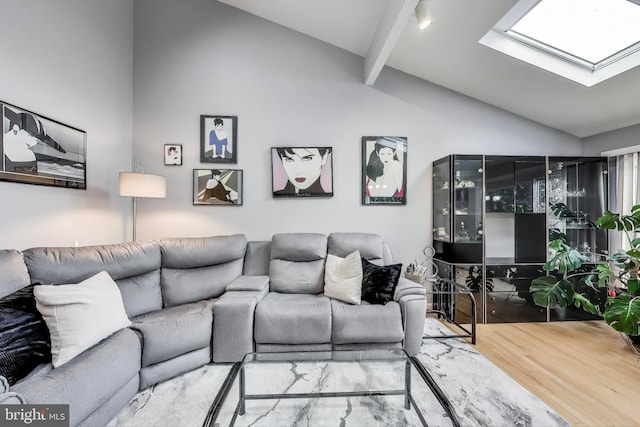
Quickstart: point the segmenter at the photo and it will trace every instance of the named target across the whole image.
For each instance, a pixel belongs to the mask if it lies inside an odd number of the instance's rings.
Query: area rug
[[[418,358],[438,384],[451,403],[462,426],[569,426],[565,420],[476,351],[473,347],[460,339],[424,339]],[[108,427],[163,427],[202,426],[210,406],[231,368],[231,364],[217,364],[206,366],[142,391],[109,423]],[[428,318],[425,324],[425,336],[437,336],[450,334],[449,330],[437,320]],[[377,426],[395,425],[380,418]],[[308,425],[301,421],[300,425]]]
[[[423,339],[421,353],[417,356],[450,401],[462,426],[503,426],[507,427],[520,426],[567,426],[571,425],[544,403],[483,356],[471,345],[460,339]],[[436,319],[427,318],[425,324],[425,336],[439,336],[452,333]]]

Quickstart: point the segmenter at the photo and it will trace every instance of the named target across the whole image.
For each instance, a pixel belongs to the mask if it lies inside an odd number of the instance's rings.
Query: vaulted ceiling
[[[390,67],[578,137],[585,137],[640,123],[640,66],[591,87],[586,87],[483,46],[477,42],[516,4],[518,0],[429,0],[433,23],[425,30],[418,31],[413,11],[418,0],[218,0],[224,3],[364,57],[363,84],[373,84],[382,66]]]

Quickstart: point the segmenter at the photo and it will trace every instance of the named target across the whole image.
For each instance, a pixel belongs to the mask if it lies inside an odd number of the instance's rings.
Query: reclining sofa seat
[[[140,339],[132,329],[123,328],[60,367],[53,369],[50,364],[42,366],[12,387],[12,391],[19,393],[30,403],[50,404],[55,403],[65,403],[70,405],[70,425],[104,425],[139,391],[142,347]],[[147,242],[73,248],[32,248],[22,252],[31,283],[50,285],[78,283],[104,270],[115,280],[121,292],[126,313],[130,318],[163,307],[159,285],[160,267],[160,251],[157,243]]]
[[[327,253],[341,257],[345,257],[357,249],[362,257],[378,265],[393,264],[393,258],[389,246],[377,234],[361,233],[333,233],[328,236],[311,233],[274,234],[270,245],[258,245],[254,242],[249,243],[245,268],[246,275],[248,265],[253,273],[259,273],[267,264],[270,279],[269,292],[258,303],[255,310],[255,350],[262,352],[287,351],[320,351],[334,349],[385,348],[403,348],[411,355],[418,354],[421,344],[426,306],[425,290],[422,286],[401,278],[392,301],[384,305],[371,305],[365,302],[360,305],[353,305],[329,298],[323,294],[324,282],[324,266]],[[266,263],[263,261],[266,253],[270,257]]]
[[[213,314],[212,307],[218,297],[225,292],[226,286],[241,274],[246,246],[246,237],[241,235],[193,238],[169,238],[160,240],[161,265],[159,283],[162,299],[162,309],[151,312],[132,318],[132,328],[139,332],[143,342],[140,378],[140,390],[149,386],[204,365],[211,361],[211,353],[213,326]]]
[[[324,277],[324,264],[326,256],[327,238],[324,234],[306,233],[274,234],[271,243],[271,258],[269,266],[269,292],[257,305],[255,315],[255,335],[256,351],[261,352],[294,351],[314,351],[331,350],[331,307],[329,298],[323,295]]]

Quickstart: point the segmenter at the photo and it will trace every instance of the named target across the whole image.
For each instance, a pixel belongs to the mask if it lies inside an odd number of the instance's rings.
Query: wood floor
[[[640,360],[629,348],[620,335],[601,321],[583,322],[522,323],[516,324],[488,324],[478,325],[477,350],[575,426],[640,426]]]

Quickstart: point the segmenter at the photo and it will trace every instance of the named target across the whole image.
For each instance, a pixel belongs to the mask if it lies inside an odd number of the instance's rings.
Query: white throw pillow
[[[329,254],[327,255],[325,267],[325,278],[324,293],[326,296],[352,304],[360,305],[361,301],[363,273],[360,252],[356,251],[343,258]]]
[[[121,294],[116,284],[107,272],[103,271],[77,284],[51,285],[42,285],[34,286],[34,293],[37,309],[41,314],[50,332],[51,342],[52,363],[55,368],[62,365],[115,332],[132,324],[125,313]]]

